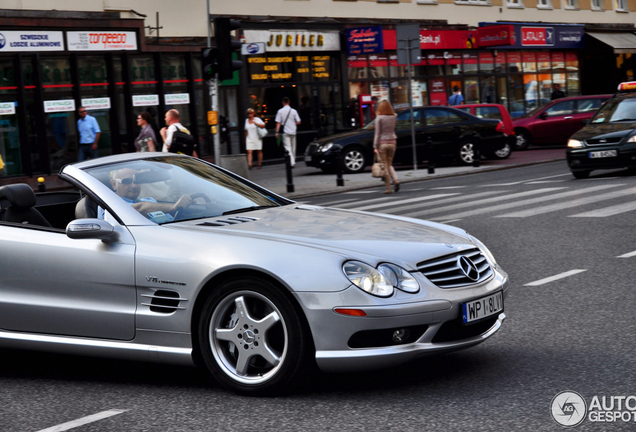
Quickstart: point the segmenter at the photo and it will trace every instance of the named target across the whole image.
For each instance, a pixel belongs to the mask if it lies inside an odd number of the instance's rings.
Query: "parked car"
[[[566,154],[568,165],[575,178],[580,179],[587,178],[594,169],[607,169],[629,167],[636,167],[636,82],[626,82],[619,85],[618,92],[601,107],[588,124],[576,133],[569,139]]]
[[[503,132],[503,123],[498,120],[482,119],[454,108],[448,107],[430,106],[413,108],[417,163],[429,159],[429,144],[436,159],[455,159],[461,164],[473,164],[475,146],[479,145],[481,154],[495,158],[494,154],[506,146],[507,138]],[[347,173],[355,173],[362,172],[366,166],[373,163],[374,120],[366,126],[360,129],[315,140],[307,147],[304,155],[306,164],[329,172],[336,168],[337,149],[341,151],[342,168]],[[394,164],[413,165],[413,153],[410,109],[396,111],[398,117],[396,126],[397,146]]]
[[[532,145],[559,144],[565,144],[570,136],[583,127],[584,123],[592,117],[598,109],[611,95],[606,94],[602,95],[595,95],[568,97],[554,100],[529,112],[523,116],[513,119],[513,125],[517,139],[514,150],[523,150]]]
[[[246,394],[276,393],[295,385],[313,362],[324,371],[360,370],[400,364],[427,354],[448,352],[477,345],[492,336],[502,325],[509,280],[485,245],[462,229],[417,219],[297,204],[260,187],[228,171],[190,156],[162,153],[137,153],[112,156],[68,165],[58,175],[76,191],[35,194],[26,183],[0,186],[0,348],[17,348],[202,366],[225,387]]]
[[[454,108],[467,112],[480,118],[501,120],[503,124],[503,132],[509,137],[505,147],[493,153],[493,156],[499,159],[505,159],[509,157],[513,147],[516,143],[516,139],[511,116],[505,106],[500,104],[468,104],[457,106]]]

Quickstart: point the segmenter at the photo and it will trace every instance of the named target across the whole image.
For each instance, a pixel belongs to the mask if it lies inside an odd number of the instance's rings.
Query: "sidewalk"
[[[281,164],[264,166],[260,169],[249,170],[247,177],[252,181],[278,194],[291,199],[295,199],[312,196],[323,195],[368,188],[377,188],[380,193],[384,188],[384,182],[380,179],[371,177],[370,167],[364,173],[354,174],[343,174],[344,186],[337,186],[336,179],[336,174],[326,174],[318,169],[305,166],[304,162],[298,161],[292,172],[293,178],[294,192],[287,192],[287,183],[285,165]],[[565,160],[565,149],[535,149],[519,152],[513,152],[507,160],[482,160],[480,167],[466,166],[453,166],[436,168],[434,174],[428,174],[427,166],[415,170],[398,168],[397,173],[402,184],[436,178],[472,174],[478,172],[490,171],[562,160]]]

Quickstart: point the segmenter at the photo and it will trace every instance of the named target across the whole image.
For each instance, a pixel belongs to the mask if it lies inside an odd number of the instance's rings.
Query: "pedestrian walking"
[[[101,133],[97,120],[92,116],[88,115],[85,107],[80,107],[78,113],[80,118],[77,122],[79,137],[78,161],[83,161],[87,159],[95,159],[99,157],[98,148],[98,143]]]
[[[391,189],[391,179],[393,182],[395,192],[399,191],[400,186],[398,178],[392,164],[396,149],[396,143],[397,137],[395,132],[397,117],[389,100],[383,100],[379,103],[376,115],[375,123],[374,146],[374,151],[384,165],[384,180],[386,188],[384,194],[390,194],[394,192]]]
[[[255,116],[255,112],[253,108],[248,108],[247,113],[248,118],[246,119],[245,124],[246,149],[247,153],[248,168],[252,170],[253,152],[257,152],[258,164],[256,169],[260,169],[262,165],[263,155],[262,151],[264,134],[267,134],[265,123],[260,118]]]
[[[450,97],[448,101],[449,105],[453,106],[454,105],[458,105],[463,104],[464,100],[463,96],[462,96],[460,87],[456,85],[456,86],[453,87],[454,94]]]
[[[140,133],[135,142],[136,152],[152,152],[156,151],[157,142],[156,138],[155,133],[150,123],[153,117],[147,112],[145,111],[138,115],[137,120],[137,124],[142,128]]]
[[[163,142],[162,152],[170,152],[170,148],[173,142],[175,132],[180,131],[190,136],[190,131],[180,123],[180,114],[178,110],[174,109],[171,109],[166,112],[164,119],[167,126],[162,128],[160,132]],[[192,156],[199,158],[197,152],[197,146],[195,141],[192,151]],[[190,145],[191,149],[192,145]]]
[[[284,97],[282,100],[283,107],[277,112],[275,120],[276,122],[276,137],[278,140],[279,131],[282,126],[284,148],[290,153],[292,168],[295,164],[296,146],[296,141],[297,125],[301,125],[301,120],[297,111],[290,106],[290,101],[288,97]]]
[[[566,95],[560,88],[560,84],[554,82],[553,87],[553,91],[551,94],[551,100],[553,100],[566,97]]]

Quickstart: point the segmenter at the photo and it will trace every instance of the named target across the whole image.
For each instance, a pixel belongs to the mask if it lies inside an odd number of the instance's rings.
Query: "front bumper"
[[[630,143],[630,145],[616,146],[600,146],[588,147],[577,149],[568,149],[566,153],[566,157],[569,168],[573,171],[579,171],[601,169],[612,169],[619,168],[636,167],[636,146]],[[607,150],[616,150],[618,155],[615,157],[591,158],[589,153]]]
[[[393,300],[393,304],[385,304],[381,301],[369,305],[368,296],[355,286],[338,293],[302,293],[297,295],[310,325],[316,351],[316,362],[320,369],[326,372],[341,372],[365,369],[374,369],[401,364],[422,356],[449,352],[474,346],[486,340],[499,330],[505,318],[505,307],[509,284],[508,276],[499,268],[490,281],[475,287],[452,289],[440,289],[431,284],[424,286],[418,300],[403,292]],[[461,303],[477,299],[499,291],[503,292],[504,310],[475,324],[463,325]],[[362,317],[338,314],[333,310],[338,307],[363,309],[367,315]],[[412,336],[402,342],[392,342],[391,333],[406,328]]]
[[[304,155],[304,160],[306,165],[310,167],[321,168],[331,167],[334,163],[334,159],[333,155],[329,152],[318,152],[310,153],[306,152]]]

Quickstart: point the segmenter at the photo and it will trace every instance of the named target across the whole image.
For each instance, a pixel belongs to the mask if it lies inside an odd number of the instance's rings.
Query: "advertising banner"
[[[132,98],[133,106],[159,106],[159,96],[155,94],[150,94],[148,95],[133,95]]]
[[[104,51],[127,50],[138,50],[136,32],[122,31],[69,31],[67,33],[68,51]]]
[[[477,31],[459,30],[420,30],[420,45],[421,49],[432,50],[461,49],[469,49],[476,48],[476,43]],[[383,30],[384,50],[397,50],[397,45],[396,30]]]
[[[243,34],[246,44],[265,42],[267,52],[284,52],[307,51],[340,51],[340,37],[338,31],[320,31],[298,30],[244,30]]]
[[[489,47],[510,48],[527,48],[531,49],[542,48],[572,49],[583,48],[584,33],[585,33],[584,25],[578,24],[566,24],[540,25],[527,23],[495,23],[483,22],[479,24],[478,34],[487,34],[497,31],[492,28],[500,28],[505,25],[510,27],[514,30],[510,38],[509,43],[494,44],[492,45],[487,41]]]
[[[75,111],[75,101],[72,99],[68,100],[60,100],[44,101],[44,113],[66,112],[70,112]]]
[[[111,108],[110,99],[109,97],[104,97],[100,98],[87,98],[81,100],[82,106],[88,110],[98,110],[109,109]]]
[[[384,52],[382,26],[373,26],[369,27],[347,29],[346,33],[347,43],[347,51],[348,55],[378,54]]]
[[[497,26],[481,27],[477,29],[477,46],[482,47],[493,46],[510,45],[514,44],[514,27],[511,25],[495,25]]]
[[[189,104],[190,102],[190,95],[187,93],[177,93],[173,94],[165,94],[164,97],[165,101],[165,105],[176,105]]]
[[[0,105],[0,115],[10,115],[15,114],[15,102],[1,102]]]
[[[0,53],[5,52],[23,52],[34,51],[38,52],[47,51],[64,51],[63,32],[57,31],[33,31],[29,30],[19,31],[6,31],[0,30]]]

